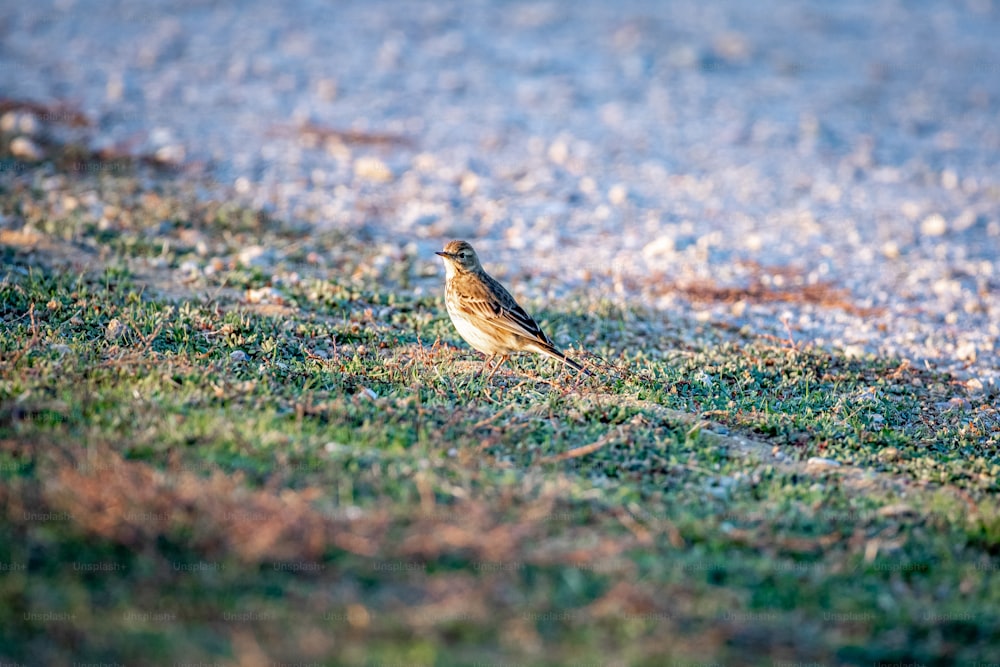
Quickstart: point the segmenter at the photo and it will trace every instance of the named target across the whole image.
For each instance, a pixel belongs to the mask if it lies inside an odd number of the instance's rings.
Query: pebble
[[[186,154],[186,150],[182,145],[174,144],[157,148],[154,154],[157,161],[164,164],[179,165],[184,161]]]
[[[922,235],[932,237],[936,237],[944,235],[947,231],[947,223],[944,217],[936,213],[925,218],[921,223],[920,230]]]
[[[959,343],[955,350],[955,356],[958,360],[973,362],[976,360],[977,350],[975,343],[967,341]]]
[[[11,134],[16,133],[30,136],[34,136],[38,133],[40,126],[38,119],[33,113],[28,112],[8,111],[3,114],[0,118],[0,131]]]
[[[857,359],[862,358],[867,354],[866,346],[859,344],[850,344],[842,347],[843,354],[849,359]]]
[[[895,517],[912,515],[916,515],[916,510],[910,505],[902,503],[895,504],[884,506],[877,510],[877,515],[883,517]]]
[[[22,160],[35,161],[39,161],[43,159],[45,155],[41,148],[30,138],[23,136],[18,136],[13,139],[10,144],[10,151],[13,156]]]
[[[251,288],[246,290],[245,297],[246,302],[250,304],[284,304],[284,298],[280,291],[272,287],[267,286],[259,288]]]
[[[201,273],[201,269],[198,262],[194,260],[186,260],[179,265],[178,269],[181,273],[189,275],[195,275]]]
[[[277,257],[276,252],[273,248],[269,248],[259,245],[250,245],[239,252],[237,256],[238,262],[242,265],[248,267],[268,267],[275,263]]]
[[[18,114],[14,111],[8,111],[1,115],[0,116],[0,131],[7,133],[12,133],[16,131],[18,124]]]
[[[841,463],[832,459],[821,457],[810,457],[806,462],[806,466],[807,470],[823,469],[841,467]]]
[[[378,183],[385,183],[393,180],[393,174],[390,168],[382,161],[376,158],[370,157],[359,157],[354,164],[354,172],[356,176],[362,179]]]

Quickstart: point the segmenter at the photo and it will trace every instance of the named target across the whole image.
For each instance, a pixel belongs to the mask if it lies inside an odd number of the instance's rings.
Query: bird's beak
[[[453,259],[454,255],[453,254],[442,251],[436,251],[435,254],[449,259]]]

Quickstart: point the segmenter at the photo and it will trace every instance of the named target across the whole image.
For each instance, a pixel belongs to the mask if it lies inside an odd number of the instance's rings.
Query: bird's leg
[[[480,376],[482,376],[490,366],[490,362],[494,359],[495,355],[496,354],[492,354],[485,358],[483,365],[480,372]]]
[[[485,380],[489,380],[500,366],[508,359],[508,355],[501,355],[500,360],[495,364],[494,364],[493,368],[490,373]]]

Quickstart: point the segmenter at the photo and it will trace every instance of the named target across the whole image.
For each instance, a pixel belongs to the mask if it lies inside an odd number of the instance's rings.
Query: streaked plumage
[[[450,318],[461,336],[476,350],[488,356],[484,368],[499,354],[501,359],[493,368],[489,376],[515,351],[531,351],[551,357],[571,366],[576,370],[590,375],[590,372],[558,350],[552,341],[501,284],[484,271],[474,250],[468,242],[455,240],[448,243],[442,251],[436,253],[444,258],[446,271],[446,305]]]

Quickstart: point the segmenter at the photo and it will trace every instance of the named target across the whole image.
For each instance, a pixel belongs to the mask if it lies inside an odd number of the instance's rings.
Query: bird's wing
[[[482,274],[483,281],[469,281],[465,289],[458,290],[460,300],[468,311],[496,326],[516,335],[528,338],[544,346],[555,349],[553,343],[534,320],[524,310],[501,284],[486,274]]]

